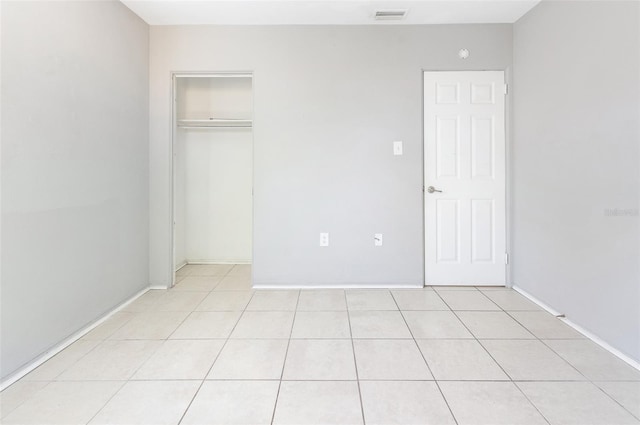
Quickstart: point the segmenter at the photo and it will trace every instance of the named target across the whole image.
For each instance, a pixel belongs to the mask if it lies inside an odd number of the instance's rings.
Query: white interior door
[[[467,71],[461,72],[424,72],[424,148],[425,186],[425,281],[427,285],[504,285],[506,272],[505,159],[505,85],[503,71]]]

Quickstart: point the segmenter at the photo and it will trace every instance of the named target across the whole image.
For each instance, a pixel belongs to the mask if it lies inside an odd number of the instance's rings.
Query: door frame
[[[421,80],[421,96],[422,138],[421,150],[422,172],[422,235],[423,241],[422,245],[423,249],[422,255],[423,261],[423,286],[426,286],[426,212],[425,208],[426,192],[426,186],[425,141],[425,118],[424,77],[425,73],[446,72],[468,72],[491,71],[499,71],[504,73],[504,82],[507,86],[507,92],[505,96],[504,120],[505,126],[505,206],[505,248],[507,256],[505,259],[505,288],[513,288],[511,264],[513,258],[511,239],[512,207],[512,163],[511,159],[513,134],[512,117],[512,85],[513,75],[512,66],[504,68],[487,68],[477,69],[463,68],[459,69],[445,68],[436,69],[430,68],[422,68],[420,76]]]
[[[169,262],[170,266],[169,271],[170,275],[168,280],[169,284],[167,290],[176,285],[176,271],[175,257],[176,253],[175,218],[176,214],[175,195],[176,169],[175,163],[176,153],[175,145],[177,141],[177,78],[184,78],[189,76],[206,78],[215,75],[221,76],[244,75],[251,76],[252,83],[251,128],[251,173],[252,194],[251,213],[252,229],[251,236],[252,244],[251,248],[252,264],[255,254],[254,244],[255,230],[255,203],[253,199],[253,189],[255,186],[255,132],[255,71],[204,71],[201,70],[197,71],[170,71],[170,92],[171,140],[169,148],[170,152],[170,169],[171,177],[169,186],[170,194],[170,217],[168,223],[170,234],[170,243],[171,245]],[[253,283],[253,272],[251,279]]]

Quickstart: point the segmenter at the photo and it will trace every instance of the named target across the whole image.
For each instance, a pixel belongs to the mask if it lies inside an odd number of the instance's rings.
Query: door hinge
[[[507,95],[509,91],[509,87],[508,84],[505,84],[504,87],[504,94]]]
[[[509,254],[507,253],[505,253],[505,264],[508,265],[509,263]]]

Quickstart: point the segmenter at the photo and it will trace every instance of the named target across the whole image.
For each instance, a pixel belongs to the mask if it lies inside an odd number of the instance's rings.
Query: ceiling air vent
[[[399,9],[395,10],[377,10],[375,13],[375,20],[402,20],[405,16],[408,10],[404,9]]]

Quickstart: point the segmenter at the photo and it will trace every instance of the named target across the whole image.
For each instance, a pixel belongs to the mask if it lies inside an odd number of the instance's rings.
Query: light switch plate
[[[398,156],[403,154],[403,142],[401,141],[394,141],[393,144],[393,149],[394,155]]]
[[[383,235],[381,234],[374,234],[374,246],[378,247],[383,245]]]

